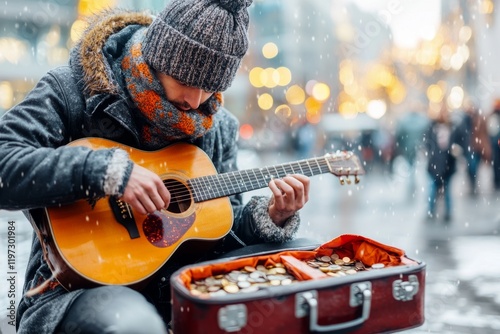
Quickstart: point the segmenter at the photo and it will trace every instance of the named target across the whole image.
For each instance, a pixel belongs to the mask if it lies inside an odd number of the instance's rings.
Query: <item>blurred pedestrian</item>
[[[458,127],[451,122],[449,112],[447,108],[443,106],[436,119],[432,121],[426,134],[425,139],[428,158],[427,171],[430,178],[430,187],[429,192],[427,218],[432,219],[438,217],[436,210],[437,199],[442,195],[444,200],[444,214],[443,218],[446,223],[452,219],[452,199],[450,186],[452,177],[456,171],[456,157],[462,153],[462,150],[458,144]]]
[[[315,147],[317,135],[316,134],[316,130],[314,126],[304,118],[300,120],[297,124],[294,140],[294,144],[298,160],[310,158],[313,153]]]
[[[395,141],[396,139],[396,155],[403,157],[408,165],[408,196],[413,197],[415,192],[416,186],[415,174],[417,157],[419,151],[422,147],[423,143],[424,135],[429,126],[429,121],[428,117],[417,109],[417,105],[414,104],[409,111],[400,118],[396,126]]]
[[[374,157],[382,169],[382,172],[392,174],[395,149],[395,137],[394,132],[385,125],[381,125],[373,134],[372,138],[375,151]]]
[[[495,191],[500,191],[500,99],[496,99],[493,110],[487,117],[487,128],[490,139],[491,147],[491,161],[493,172],[493,186]]]
[[[470,190],[469,189],[470,195],[474,196],[477,194],[478,182],[477,176],[481,161],[490,161],[491,157],[491,147],[485,116],[473,105],[468,105],[465,110],[465,114],[460,128],[463,135],[464,142],[462,146],[464,150],[464,155],[467,162],[467,174]]]

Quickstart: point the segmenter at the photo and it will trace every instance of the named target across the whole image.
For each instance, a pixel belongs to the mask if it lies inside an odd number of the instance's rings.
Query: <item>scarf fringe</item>
[[[32,297],[39,294],[42,294],[50,289],[51,290],[55,289],[60,283],[56,280],[56,278],[55,274],[52,274],[52,276],[46,280],[41,284],[27,291],[25,295],[27,297]]]

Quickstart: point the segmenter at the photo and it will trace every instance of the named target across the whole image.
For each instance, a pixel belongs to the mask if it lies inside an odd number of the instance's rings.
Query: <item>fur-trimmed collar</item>
[[[72,59],[81,70],[85,93],[91,96],[102,93],[115,94],[118,92],[118,88],[112,80],[110,76],[111,71],[103,53],[102,49],[107,39],[113,34],[119,31],[129,25],[142,25],[147,26],[152,23],[153,17],[151,14],[143,12],[133,12],[122,10],[115,10],[111,11],[105,11],[88,19],[88,27],[82,35],[81,39],[72,51]]]

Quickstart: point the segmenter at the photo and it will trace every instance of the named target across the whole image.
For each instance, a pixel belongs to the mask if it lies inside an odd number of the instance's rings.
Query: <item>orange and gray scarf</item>
[[[167,99],[163,87],[150,67],[144,61],[141,49],[144,30],[140,29],[134,35],[128,43],[126,52],[121,63],[122,74],[129,94],[141,113],[138,115],[142,144],[149,149],[158,149],[173,141],[194,139],[203,136],[213,125],[213,116],[218,110],[222,104],[222,93],[214,94],[196,110],[180,111],[171,103]]]

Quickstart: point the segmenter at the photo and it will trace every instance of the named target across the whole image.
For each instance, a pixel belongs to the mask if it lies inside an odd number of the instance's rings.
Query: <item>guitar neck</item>
[[[189,181],[193,194],[194,202],[200,202],[250,191],[267,187],[269,183],[272,179],[285,177],[290,174],[300,174],[308,176],[312,176],[330,172],[330,169],[327,160],[323,157],[318,158],[306,159],[291,163],[287,163],[266,167],[237,171],[194,178]]]

